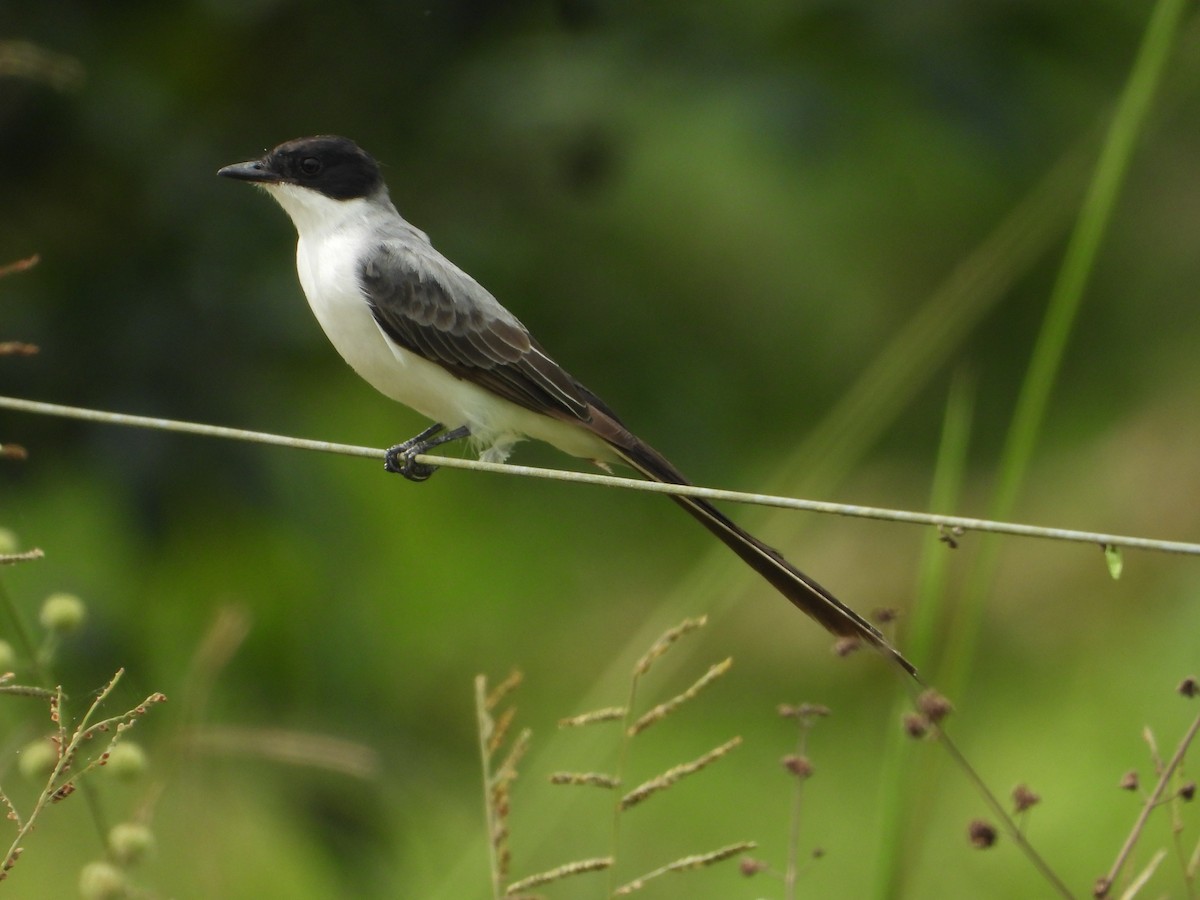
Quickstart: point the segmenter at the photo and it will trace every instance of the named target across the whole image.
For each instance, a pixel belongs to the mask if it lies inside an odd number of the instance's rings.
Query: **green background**
[[[425,426],[358,380],[326,343],[295,282],[292,225],[267,199],[214,173],[291,137],[323,132],[351,135],[379,159],[399,210],[521,317],[553,355],[700,484],[884,506],[928,509],[950,385],[967,386],[971,432],[957,513],[988,515],[1012,413],[1087,179],[1150,15],[1136,2],[813,3],[335,3],[0,3],[0,35],[73,58],[83,76],[63,90],[41,77],[0,77],[0,264],[38,252],[38,267],[0,281],[0,339],[36,342],[39,356],[0,358],[5,395],[384,447]],[[87,628],[64,642],[53,668],[77,712],[119,666],[126,669],[112,712],[160,690],[172,698],[137,727],[151,767],[133,786],[96,777],[97,799],[111,822],[151,808],[159,851],[131,877],[157,897],[488,897],[489,887],[472,702],[473,676],[523,670],[517,723],[535,734],[512,797],[513,876],[609,852],[610,795],[546,784],[552,770],[613,769],[616,728],[557,732],[557,718],[625,701],[628,668],[657,634],[687,616],[710,614],[709,627],[674,649],[640,689],[643,704],[664,700],[729,655],[734,669],[700,698],[634,742],[625,778],[632,784],[740,734],[744,745],[709,769],[622,817],[618,883],[675,858],[750,839],[776,868],[786,863],[792,781],[779,765],[796,736],[775,705],[810,700],[833,709],[811,734],[803,820],[803,896],[1013,897],[1051,892],[1006,836],[988,853],[968,845],[967,822],[989,811],[936,745],[898,747],[904,684],[872,654],[833,658],[827,638],[661,497],[449,470],[420,486],[383,475],[377,462],[3,412],[0,438],[29,448],[27,463],[4,462],[0,523],[47,557],[0,573],[29,623],[46,593],[72,590],[89,603]],[[1025,781],[1044,798],[1028,820],[1029,838],[1081,896],[1109,866],[1140,805],[1116,783],[1131,768],[1154,781],[1143,725],[1168,754],[1193,713],[1172,688],[1197,667],[1197,561],[1132,551],[1114,582],[1095,546],[1001,539],[968,679],[954,685],[952,734],[999,795]],[[1066,527],[1200,541],[1200,252],[1200,30],[1183,29],[1106,234],[1012,518]],[[923,565],[945,565],[945,607],[964,604],[982,538],[968,533],[953,552],[918,527],[747,508],[731,512],[859,610],[913,608]],[[83,865],[104,851],[83,796],[48,810],[1,894],[69,897]],[[910,342],[863,410],[846,409],[855,387],[951,277],[998,271],[995,301],[974,281],[946,309],[975,309],[959,334]],[[783,897],[782,883],[726,864],[649,883],[642,897]],[[35,793],[13,768],[17,750],[48,727],[38,701],[1,697],[0,783],[22,811]],[[1027,253],[977,250],[1066,157]],[[374,760],[368,777],[272,759],[287,731],[311,757],[333,736]],[[223,608],[249,624],[227,665],[205,669],[195,654]],[[602,876],[546,887],[547,897],[602,897]],[[215,749],[208,738],[232,727],[257,736],[243,752]],[[1162,809],[1134,861],[1172,844]],[[1184,894],[1173,852],[1152,883],[1159,894]],[[515,463],[572,465],[548,448],[521,446]],[[1184,856],[1196,842],[1195,815],[1182,808]],[[942,652],[924,649],[915,661],[936,678]],[[935,646],[965,639],[949,616]],[[326,763],[358,760],[338,744]]]

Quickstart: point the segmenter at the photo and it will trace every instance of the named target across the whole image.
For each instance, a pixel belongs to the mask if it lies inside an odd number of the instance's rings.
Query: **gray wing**
[[[607,409],[584,387],[546,355],[522,324],[474,280],[434,251],[429,255],[416,254],[404,241],[385,240],[359,265],[359,283],[379,326],[395,343],[441,366],[458,377],[477,384],[527,409],[561,418],[590,421],[592,406]]]

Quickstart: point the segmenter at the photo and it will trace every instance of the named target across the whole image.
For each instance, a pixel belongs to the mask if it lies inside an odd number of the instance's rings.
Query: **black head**
[[[334,199],[343,200],[366,197],[378,190],[383,183],[378,165],[372,157],[346,137],[322,135],[292,140],[279,145],[261,159],[224,167],[217,173],[222,176],[263,184],[287,184],[307,188]]]

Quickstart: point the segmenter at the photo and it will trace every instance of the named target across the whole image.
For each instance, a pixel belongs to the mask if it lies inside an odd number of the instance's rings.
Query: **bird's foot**
[[[431,426],[412,438],[388,449],[385,454],[384,466],[386,471],[404,476],[408,480],[418,482],[427,480],[439,467],[435,465],[419,462],[414,458],[432,448],[448,442],[469,436],[469,428],[463,426],[441,434],[445,426],[439,423]]]
[[[414,457],[423,452],[425,448],[419,445],[410,445],[406,442],[389,448],[386,453],[384,466],[386,471],[403,476],[410,481],[420,482],[428,479],[439,467],[433,465],[417,462]]]

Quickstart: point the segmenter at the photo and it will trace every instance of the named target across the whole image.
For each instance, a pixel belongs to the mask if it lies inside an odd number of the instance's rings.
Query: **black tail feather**
[[[798,608],[836,636],[856,638],[877,648],[911,675],[916,676],[916,669],[872,624],[840,601],[826,589],[792,565],[777,551],[747,532],[702,498],[671,495],[671,499],[687,511]],[[613,446],[625,461],[648,479],[659,482],[686,485],[691,483],[658,452],[627,432],[628,438]]]

